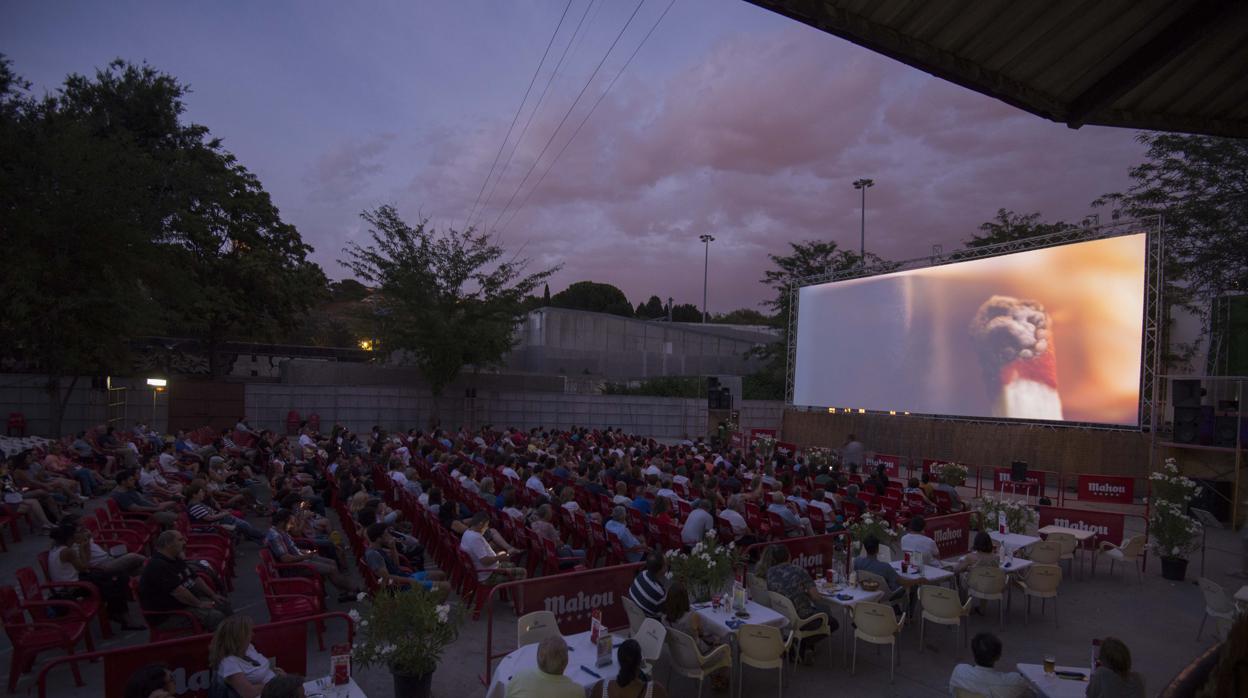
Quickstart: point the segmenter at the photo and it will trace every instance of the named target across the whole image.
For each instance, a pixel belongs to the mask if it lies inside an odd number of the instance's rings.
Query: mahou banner
[[[1078,500],[1085,501],[1131,504],[1134,499],[1133,492],[1134,478],[1098,475],[1082,475],[1078,475]]]
[[[768,428],[752,428],[750,431],[750,444],[752,445],[759,437],[766,436],[773,439],[777,438],[777,430]]]
[[[750,552],[758,552],[773,544],[783,545],[789,552],[791,562],[805,569],[815,578],[822,578],[826,570],[831,568],[838,546],[843,549],[848,546],[850,539],[848,532],[844,532],[772,541],[751,546]]]
[[[596,609],[601,610],[603,623],[609,628],[628,626],[628,619],[622,603],[635,575],[644,566],[641,562],[530,579],[510,589],[516,599],[517,615],[521,616],[536,611],[548,611],[555,614],[561,634],[569,635],[590,629],[590,613]]]
[[[942,559],[964,554],[969,551],[971,524],[971,512],[965,512],[925,518],[926,526],[925,533],[936,542]]]
[[[866,472],[873,474],[880,465],[884,465],[886,474],[891,478],[895,478],[900,476],[900,472],[902,460],[900,456],[884,454],[875,454],[865,459],[864,463]]]
[[[1051,525],[1081,530],[1089,530],[1095,533],[1097,541],[1106,540],[1117,545],[1124,540],[1125,515],[1119,513],[1055,507],[1040,506],[1039,511],[1039,528]]]
[[[775,445],[775,453],[791,460],[797,454],[797,445],[789,442],[781,442],[777,441]]]

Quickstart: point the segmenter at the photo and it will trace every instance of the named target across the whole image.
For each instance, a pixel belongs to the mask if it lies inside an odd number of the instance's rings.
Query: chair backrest
[[[642,623],[636,638],[641,647],[642,656],[643,660],[653,662],[660,658],[665,641],[667,629],[662,623],[652,618],[646,618]]]
[[[770,593],[764,580],[756,575],[747,573],[746,578],[749,591],[751,598],[754,602],[764,606],[770,607]]]
[[[517,623],[517,646],[521,647],[530,644],[537,643],[546,638],[560,636],[556,615],[549,611],[537,611],[522,616]]]
[[[26,625],[26,615],[19,602],[16,590],[11,585],[0,586],[0,620],[9,634],[11,640],[13,636],[13,631]]]
[[[1056,564],[1061,558],[1062,546],[1051,538],[1040,542],[1033,545],[1029,551],[1029,558],[1033,563],[1040,564]]]
[[[1139,556],[1143,551],[1146,541],[1146,537],[1142,535],[1137,535],[1128,539],[1120,546],[1125,559],[1132,559]]]
[[[853,611],[854,623],[858,630],[864,634],[875,637],[885,637],[896,634],[899,630],[897,619],[894,610],[890,605],[863,601],[856,604]]]
[[[636,637],[639,632],[643,622],[647,619],[644,613],[631,598],[626,596],[621,599],[629,621],[630,631],[631,636]]]
[[[1066,533],[1054,533],[1047,536],[1047,541],[1057,543],[1060,548],[1060,557],[1063,558],[1071,557],[1078,545],[1078,541],[1072,534]]]
[[[931,585],[923,585],[918,592],[923,611],[939,618],[956,619],[963,615],[964,607],[956,591],[946,587]]]
[[[667,631],[666,639],[668,647],[670,661],[676,666],[682,669],[694,671],[701,669],[702,655],[692,637],[677,629],[669,627]]]
[[[1219,613],[1229,613],[1234,611],[1234,607],[1224,588],[1211,580],[1202,577],[1198,579],[1198,583],[1204,596],[1205,604],[1208,611]]]
[[[985,594],[999,594],[1005,590],[1007,581],[1006,574],[997,566],[977,566],[970,569],[968,573],[968,587],[973,591]]]
[[[41,601],[45,600],[34,570],[28,566],[15,570],[15,577],[21,592],[23,598],[28,601]]]
[[[1027,571],[1025,581],[1029,592],[1051,593],[1055,592],[1060,584],[1062,575],[1061,569],[1058,565],[1034,564]]]
[[[770,607],[785,617],[788,621],[790,628],[797,628],[801,623],[801,619],[798,615],[794,606],[789,598],[777,592],[769,592]]]
[[[779,661],[784,651],[784,644],[780,630],[772,626],[753,624],[745,624],[738,631],[738,644],[742,660],[753,660],[760,663],[767,663]]]

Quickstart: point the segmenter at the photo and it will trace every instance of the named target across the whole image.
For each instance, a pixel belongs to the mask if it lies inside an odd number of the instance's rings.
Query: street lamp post
[[[860,251],[860,268],[865,268],[865,198],[866,190],[874,185],[874,181],[869,178],[861,178],[853,182],[853,187],[862,192],[861,205]]]
[[[702,321],[704,325],[707,321],[707,288],[709,261],[709,243],[715,240],[714,236],[707,234],[703,234],[698,237],[704,244],[704,282],[702,312]]]

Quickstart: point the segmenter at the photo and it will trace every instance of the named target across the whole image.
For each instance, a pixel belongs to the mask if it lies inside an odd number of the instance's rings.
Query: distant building
[[[552,375],[590,375],[612,380],[642,379],[664,376],[745,375],[759,369],[759,360],[744,357],[749,349],[777,341],[778,331],[763,327],[637,320],[608,314],[560,308],[545,307],[530,312],[522,323],[517,334],[518,344],[504,360],[505,370]]]

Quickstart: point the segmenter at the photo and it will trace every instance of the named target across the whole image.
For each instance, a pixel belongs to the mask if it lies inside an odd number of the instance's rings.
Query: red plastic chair
[[[149,642],[157,642],[164,640],[197,635],[206,632],[195,615],[186,610],[160,611],[153,611],[142,607],[142,602],[139,595],[139,578],[131,578],[130,584],[132,596],[140,601],[140,612],[149,631]],[[171,627],[164,626],[165,621],[179,618],[186,621],[186,625],[175,625]]]
[[[54,609],[66,615],[47,619],[52,622],[68,621],[89,623],[92,618],[99,618],[102,638],[108,638],[112,636],[107,610],[95,585],[87,582],[52,582],[41,585],[33,568],[24,567],[15,570],[15,577],[23,598],[23,606],[34,615],[37,608]],[[86,597],[79,599],[46,598],[43,592],[57,589],[79,589],[86,593]],[[87,632],[86,641],[88,651],[94,651],[92,636]]]
[[[24,437],[26,434],[27,424],[25,416],[22,412],[10,412],[8,416],[6,435],[12,436],[14,431],[18,431],[18,436]]]
[[[15,692],[19,676],[32,670],[35,661],[41,652],[52,649],[62,649],[72,656],[78,643],[87,633],[85,621],[55,623],[27,621],[27,611],[19,602],[16,590],[10,586],[0,586],[0,618],[12,646],[12,654],[10,666],[8,688],[9,693]],[[77,687],[85,686],[76,662],[69,662]]]
[[[580,558],[572,556],[566,557],[559,557],[554,541],[532,534],[531,539],[539,539],[544,567],[543,574],[552,575],[570,571],[581,571],[586,569]]]
[[[495,586],[487,584],[479,579],[478,571],[467,551],[459,550],[460,564],[468,571],[464,576],[464,598],[473,606],[473,620],[478,620],[483,606]]]
[[[311,580],[303,578],[282,578],[272,576],[262,563],[255,568],[260,581],[271,623],[318,615],[326,612],[323,596],[318,595],[316,584]],[[319,621],[316,625],[319,650],[324,650],[323,634],[324,630],[324,623]],[[373,575],[365,575],[366,582]]]

